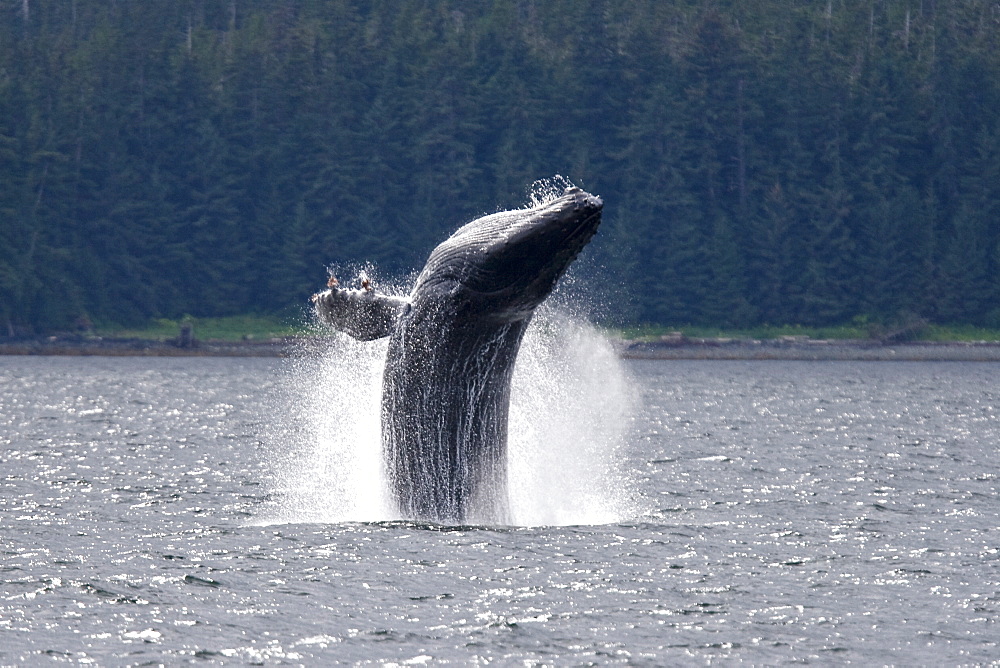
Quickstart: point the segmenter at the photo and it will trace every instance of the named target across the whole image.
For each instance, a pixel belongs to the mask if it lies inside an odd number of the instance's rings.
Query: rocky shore
[[[789,336],[776,339],[691,338],[677,335],[670,335],[651,340],[613,340],[614,347],[622,358],[656,360],[784,360],[875,361],[987,361],[1000,362],[1000,342],[907,342],[885,343],[867,340],[823,340]],[[229,341],[168,339],[164,340],[70,336],[10,340],[0,339],[0,355],[129,356],[196,356],[285,357],[302,348],[302,337],[289,337],[260,340]]]

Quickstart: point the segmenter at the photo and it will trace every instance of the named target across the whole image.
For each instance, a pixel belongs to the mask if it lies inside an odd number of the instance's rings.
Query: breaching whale
[[[390,336],[383,379],[381,415],[383,454],[392,495],[402,517],[446,523],[505,523],[510,521],[507,487],[507,437],[511,379],[520,344],[534,311],[552,291],[559,278],[595,234],[601,219],[603,200],[573,186],[557,197],[532,207],[488,215],[466,224],[433,250],[407,298],[378,294],[365,280],[361,289],[343,289],[331,278],[329,289],[313,296],[317,314],[325,322],[361,341]]]

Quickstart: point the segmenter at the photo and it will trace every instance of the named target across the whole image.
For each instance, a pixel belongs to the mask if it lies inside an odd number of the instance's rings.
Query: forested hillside
[[[280,311],[301,304],[323,283],[327,264],[372,261],[383,275],[401,275],[419,266],[429,250],[455,227],[482,213],[523,204],[532,181],[560,173],[605,199],[605,224],[589,250],[595,260],[589,281],[606,286],[623,321],[674,324],[836,323],[914,313],[940,323],[1000,324],[1000,7],[988,0],[683,0],[314,0],[0,0],[0,335],[65,329],[81,318],[122,324],[150,318]]]

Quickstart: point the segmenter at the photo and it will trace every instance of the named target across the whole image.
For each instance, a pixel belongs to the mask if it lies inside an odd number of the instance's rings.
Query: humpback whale
[[[407,298],[378,293],[365,278],[360,289],[344,289],[332,277],[327,290],[312,296],[320,320],[363,342],[390,336],[383,379],[381,415],[383,455],[392,496],[402,517],[445,523],[506,523],[510,521],[507,487],[507,439],[511,378],[522,338],[536,308],[548,297],[558,280],[596,232],[601,220],[603,200],[572,186],[556,197],[527,208],[486,215],[463,226],[433,250]]]

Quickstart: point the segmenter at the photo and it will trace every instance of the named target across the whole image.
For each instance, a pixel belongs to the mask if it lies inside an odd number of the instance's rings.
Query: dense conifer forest
[[[383,276],[404,276],[449,232],[476,215],[523,204],[532,181],[559,173],[605,199],[605,223],[590,249],[587,280],[610,295],[611,313],[622,322],[735,326],[790,323],[817,325],[915,315],[937,322],[1000,326],[1000,8],[988,0],[369,0],[0,0],[0,335],[60,330],[81,322],[135,323],[151,318],[276,312],[301,306],[324,282],[326,265],[372,262]]]

